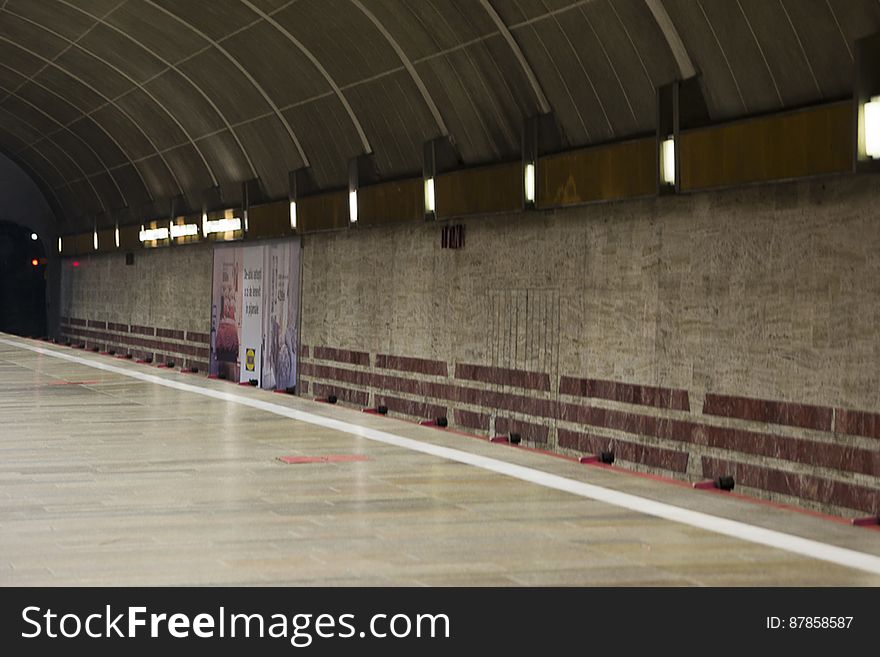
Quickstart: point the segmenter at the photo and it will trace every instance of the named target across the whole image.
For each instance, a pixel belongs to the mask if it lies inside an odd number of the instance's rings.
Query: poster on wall
[[[214,248],[210,344],[211,348],[209,370],[211,375],[235,381],[240,380],[240,346],[242,306],[242,249],[236,247]]]
[[[300,276],[300,245],[297,239],[255,245],[215,247],[211,317],[211,339],[210,375],[244,383],[255,381],[264,389],[291,389],[296,383]]]
[[[241,327],[241,338],[239,348],[240,382],[260,381],[263,337],[262,328],[263,295],[262,280],[264,247],[259,245],[242,247],[242,301],[243,309]]]
[[[296,379],[300,277],[299,256],[300,252],[298,242],[293,250],[288,243],[267,244],[264,248],[264,296],[263,329],[264,349],[262,386],[271,389],[287,389],[295,386]]]

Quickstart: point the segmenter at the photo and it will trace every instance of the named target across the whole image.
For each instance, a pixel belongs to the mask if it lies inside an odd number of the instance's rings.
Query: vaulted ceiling
[[[422,142],[448,134],[466,165],[517,157],[523,118],[552,110],[566,146],[577,147],[654,131],[656,87],[698,73],[712,120],[722,120],[842,98],[851,93],[854,40],[880,30],[880,0],[0,0],[0,150],[21,165],[39,184],[55,208],[62,233],[130,218],[167,215],[170,199],[181,196],[191,208],[199,208],[204,190],[218,186],[228,204],[240,202],[240,183],[257,177],[266,198],[286,198],[289,171],[309,165],[319,188],[341,187],[347,182],[347,160],[371,152],[383,179],[421,172]]]

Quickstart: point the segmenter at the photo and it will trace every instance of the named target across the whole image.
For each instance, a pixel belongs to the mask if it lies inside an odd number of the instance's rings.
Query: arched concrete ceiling
[[[419,173],[423,141],[448,134],[466,165],[517,157],[522,119],[539,112],[553,110],[566,146],[577,147],[654,131],[656,87],[698,71],[712,119],[722,120],[840,98],[851,92],[853,40],[880,30],[879,0],[185,0],[0,0],[0,150],[24,167],[49,197],[67,232],[128,218],[166,215],[171,198],[182,196],[192,209],[200,207],[203,191],[219,185],[228,204],[239,202],[241,182],[258,177],[267,198],[286,197],[288,171],[309,165],[321,189],[345,185],[348,159],[372,151],[383,179]]]

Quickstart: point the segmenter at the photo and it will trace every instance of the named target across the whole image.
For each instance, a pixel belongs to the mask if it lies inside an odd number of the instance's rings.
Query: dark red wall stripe
[[[378,368],[418,373],[429,375],[444,376],[448,376],[448,370],[446,362],[435,360],[411,357],[395,356],[383,354],[377,354],[375,366]]]
[[[152,336],[155,335],[155,327],[150,327],[132,324],[129,329],[131,333],[136,333],[144,335],[148,335]]]
[[[489,415],[460,409],[453,409],[454,424],[480,431],[488,431],[489,427]]]
[[[548,391],[550,390],[550,376],[546,373],[479,365],[457,363],[455,367],[455,378],[499,385],[507,385],[521,388]]]
[[[577,378],[566,376],[561,376],[559,393],[590,398],[598,398],[625,403],[686,411],[690,410],[688,391],[681,389],[675,389],[624,383],[606,380]]]
[[[156,350],[194,356],[204,359],[209,358],[209,348],[203,345],[179,344],[137,337],[129,334],[118,334],[81,328],[66,327],[62,326],[62,332],[71,336],[94,340],[102,344],[133,347],[139,347],[150,350]]]
[[[355,390],[334,385],[327,385],[318,383],[314,383],[312,387],[313,393],[316,397],[326,398],[331,395],[335,395],[339,399],[343,401],[361,406],[366,406],[369,402],[369,393]]]
[[[806,474],[798,474],[771,468],[708,457],[702,457],[702,474],[709,479],[732,474],[737,484],[744,486],[818,502],[854,509],[873,514],[880,514],[880,490],[860,485],[826,479]]]
[[[440,417],[448,417],[448,410],[445,406],[441,406],[422,402],[417,402],[385,395],[377,394],[377,405],[386,405],[390,411],[419,418],[428,419],[434,419]]]
[[[825,431],[830,431],[832,427],[833,408],[802,404],[714,394],[706,394],[703,410],[704,414],[720,416],[767,423],[785,425]]]
[[[172,329],[164,328],[156,328],[156,336],[178,340],[185,340],[185,332],[181,330]]]
[[[644,435],[682,443],[699,444],[756,455],[767,456],[804,464],[880,476],[880,453],[843,445],[707,425],[691,421],[659,417],[625,411],[523,396],[510,393],[483,390],[452,384],[424,381],[369,372],[305,363],[301,367],[302,376],[333,380],[383,391],[398,392],[504,411],[510,411],[538,417],[615,430],[634,435]],[[529,437],[532,433],[523,430],[522,435],[528,440],[540,440]],[[496,420],[496,432],[505,433],[510,429],[499,429]]]
[[[843,433],[878,439],[880,439],[880,414],[843,409],[835,409],[835,431],[839,433]]]
[[[344,363],[368,366],[370,365],[369,354],[365,352],[354,351],[329,347],[323,347],[319,346],[314,348],[314,353],[313,358],[321,360],[329,360]]]
[[[525,422],[517,419],[498,416],[495,421],[495,430],[496,434],[505,435],[511,433],[519,433],[522,439],[538,443],[545,444],[548,442],[549,430],[548,426]]]
[[[837,443],[823,442],[791,437],[760,433],[737,429],[704,425],[694,425],[688,442],[750,454],[771,457],[812,466],[818,466],[836,470],[880,476],[880,451],[858,448]]]
[[[609,438],[593,434],[578,432],[562,429],[558,429],[557,434],[559,446],[588,454],[595,454],[602,451],[609,450],[613,451],[617,459],[642,464],[675,472],[684,473],[687,469],[689,454],[685,452],[644,445],[627,441],[617,438]]]

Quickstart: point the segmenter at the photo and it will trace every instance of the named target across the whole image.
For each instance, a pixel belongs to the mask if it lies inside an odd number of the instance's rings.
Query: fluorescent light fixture
[[[297,226],[297,214],[296,201],[291,199],[290,204],[290,226],[292,230],[296,230]]]
[[[663,183],[670,185],[674,185],[676,180],[675,161],[675,145],[673,137],[670,136],[661,143],[661,179]]]
[[[355,190],[349,192],[349,203],[350,223],[357,223],[358,219],[358,206],[357,191]]]
[[[37,234],[32,232],[30,236],[32,241],[36,241],[38,239],[38,235]]]
[[[207,225],[208,221],[207,214],[206,212],[203,212],[202,217],[202,234],[207,236],[208,232]]]
[[[98,235],[96,229],[93,233],[93,244],[94,250],[98,250]]]
[[[203,215],[203,230],[205,235],[213,233],[222,233],[241,230],[242,226],[242,222],[240,218],[229,218],[214,220],[207,220],[206,216]]]
[[[425,195],[424,203],[425,207],[425,213],[434,213],[436,208],[435,200],[434,177],[425,179],[425,187],[424,191]]]
[[[198,224],[172,224],[170,228],[170,236],[173,238],[178,238],[188,236],[193,236],[198,235]]]
[[[535,199],[536,184],[535,177],[535,167],[534,163],[529,163],[525,165],[524,178],[524,185],[525,201],[530,204],[535,204]]]
[[[169,230],[165,227],[149,229],[145,229],[142,227],[139,233],[139,238],[141,242],[164,240],[169,238]]]
[[[62,253],[62,239],[59,235],[58,242],[58,252],[59,254]]]
[[[880,96],[874,96],[864,105],[864,119],[865,141],[866,154],[873,159],[880,159]]]
[[[116,248],[120,248],[120,232],[118,226],[115,229],[114,238],[115,236],[115,244]]]

